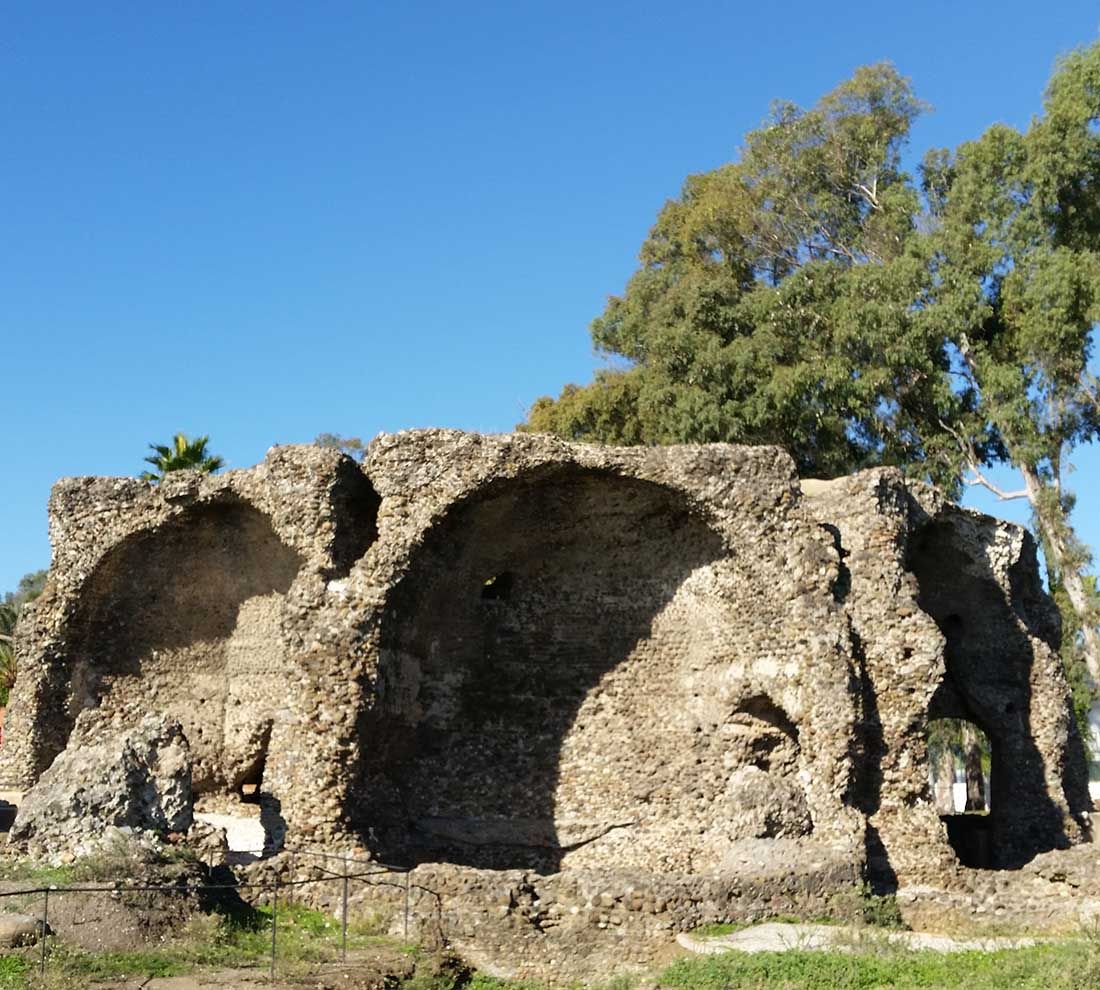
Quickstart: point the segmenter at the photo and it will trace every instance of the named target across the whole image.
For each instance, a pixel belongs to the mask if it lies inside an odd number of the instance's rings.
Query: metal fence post
[[[41,936],[40,971],[40,976],[44,977],[46,961],[46,945],[48,926],[49,894],[49,888],[44,889],[44,901]]]
[[[349,891],[349,865],[347,853],[344,854],[344,870],[342,896],[342,959],[345,964],[347,960],[348,907]]]
[[[274,982],[276,971],[276,949],[277,927],[278,885],[278,880],[276,876],[273,884],[272,891],[272,919],[271,952],[270,977]]]

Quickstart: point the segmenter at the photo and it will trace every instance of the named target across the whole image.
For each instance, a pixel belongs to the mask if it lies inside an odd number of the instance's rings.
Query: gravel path
[[[728,935],[706,937],[682,932],[676,940],[682,947],[694,953],[715,954],[737,950],[744,952],[769,952],[795,950],[853,951],[870,939],[887,942],[902,948],[942,952],[987,951],[1025,947],[1036,944],[1037,939],[1017,937],[956,938],[949,936],[918,932],[898,931],[818,924],[770,922],[749,927]]]

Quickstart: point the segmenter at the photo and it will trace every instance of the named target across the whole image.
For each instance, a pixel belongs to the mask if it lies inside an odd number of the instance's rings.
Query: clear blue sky
[[[361,436],[435,424],[490,432],[510,429],[535,397],[589,376],[594,364],[586,325],[628,278],[647,227],[687,174],[723,163],[776,96],[809,103],[865,61],[891,58],[937,109],[917,126],[914,149],[966,139],[997,119],[1021,125],[1035,112],[1055,55],[1099,36],[1096,0],[875,5],[589,2],[219,2],[6,3],[0,40],[2,121],[0,320],[3,418],[0,592],[48,560],[45,509],[49,488],[61,475],[138,473],[147,443],[181,431],[207,434],[232,467],[252,465],[272,443],[308,441],[322,430]],[[1091,449],[1077,456],[1080,529],[1100,547],[1100,458]]]

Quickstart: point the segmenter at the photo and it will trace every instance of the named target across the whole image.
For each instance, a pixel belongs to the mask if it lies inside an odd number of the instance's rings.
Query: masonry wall
[[[373,820],[388,859],[439,860],[553,872],[565,865],[598,864],[686,873],[718,869],[730,843],[740,838],[810,835],[813,826],[799,770],[798,730],[781,707],[783,696],[798,695],[797,677],[774,677],[770,694],[749,687],[744,671],[743,621],[754,603],[723,597],[720,588],[737,595],[739,577],[718,533],[692,512],[681,495],[665,487],[604,472],[567,468],[548,476],[494,487],[456,507],[431,532],[393,596],[383,626],[378,708],[363,741],[374,792],[392,792],[387,818]]]
[[[63,747],[154,710],[180,718],[194,753],[196,790],[228,799],[252,782],[294,842],[363,847],[378,860],[418,867],[451,891],[450,923],[476,951],[523,953],[522,974],[537,975],[614,924],[645,958],[672,927],[764,914],[794,901],[819,906],[863,876],[885,890],[921,883],[960,884],[966,872],[930,797],[924,731],[931,717],[969,717],[994,741],[990,867],[1010,867],[1089,838],[1084,762],[1057,653],[1058,618],[1041,586],[1033,543],[1022,529],[960,509],[887,469],[829,482],[800,482],[782,450],[721,445],[623,449],[574,446],[549,437],[417,431],[375,439],[363,464],[318,448],[274,448],[259,467],[206,478],[184,473],[155,486],[129,479],[69,479],[56,486],[50,506],[54,559],[47,588],[18,632],[19,671],[0,759],[0,784],[27,788]],[[554,891],[566,919],[523,907],[526,889]],[[497,870],[511,893],[505,913],[488,904]],[[601,890],[623,907],[619,924],[610,920]]]

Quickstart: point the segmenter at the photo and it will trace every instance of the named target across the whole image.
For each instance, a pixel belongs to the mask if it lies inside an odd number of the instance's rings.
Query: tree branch
[[[1004,491],[982,474],[975,464],[968,463],[968,469],[973,473],[973,477],[964,479],[964,483],[969,486],[981,486],[988,490],[1000,500],[1008,501],[1023,498],[1027,498],[1029,493],[1026,489],[1009,492]]]
[[[967,469],[972,473],[971,477],[963,479],[963,483],[970,487],[980,486],[991,492],[1000,500],[1006,501],[1029,497],[1029,492],[1025,489],[1013,492],[1006,492],[987,478],[981,471],[979,458],[972,442],[941,419],[938,424],[954,438],[959,446],[966,464]]]

